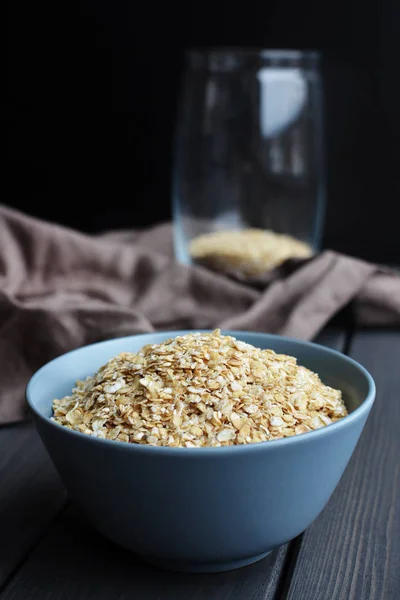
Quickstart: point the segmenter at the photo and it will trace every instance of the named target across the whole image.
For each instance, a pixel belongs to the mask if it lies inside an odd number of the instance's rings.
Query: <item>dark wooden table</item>
[[[346,352],[368,368],[376,380],[378,392],[375,406],[351,461],[339,485],[322,514],[305,533],[256,564],[232,572],[209,575],[183,575],[157,570],[109,542],[91,528],[69,500],[64,488],[31,424],[0,427],[0,600],[317,600],[400,600],[400,331],[363,331],[349,332],[336,328],[324,332],[318,341]]]

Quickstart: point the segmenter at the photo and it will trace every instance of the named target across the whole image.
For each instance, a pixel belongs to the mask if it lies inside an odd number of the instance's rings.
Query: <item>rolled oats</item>
[[[307,244],[289,235],[277,234],[272,231],[253,228],[248,229],[220,231],[198,236],[192,240],[189,249],[190,254],[194,260],[216,270],[240,275],[244,277],[257,277],[277,267],[290,258],[307,258],[313,255],[312,248]]]
[[[347,413],[340,391],[324,385],[317,374],[297,364],[294,357],[277,354],[271,350],[261,350],[216,331],[207,334],[193,333],[144,347],[136,354],[125,352],[115,357],[84,381],[78,381],[70,396],[53,400],[54,420],[61,425],[96,437],[140,444],[192,447],[246,444],[292,436],[323,427],[344,417]]]

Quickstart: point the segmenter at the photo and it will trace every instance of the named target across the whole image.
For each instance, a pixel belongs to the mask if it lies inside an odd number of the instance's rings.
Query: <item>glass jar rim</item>
[[[321,55],[318,51],[310,49],[305,50],[295,49],[281,49],[250,47],[233,47],[200,47],[188,48],[185,53],[186,59],[189,65],[193,68],[202,68],[206,67],[212,70],[229,71],[242,67],[254,62],[264,66],[289,67],[317,67]]]

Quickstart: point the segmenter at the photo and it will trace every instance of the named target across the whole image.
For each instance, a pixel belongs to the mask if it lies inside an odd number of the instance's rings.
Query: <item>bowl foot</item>
[[[180,561],[171,561],[149,557],[141,557],[147,562],[157,567],[167,570],[179,572],[196,573],[213,573],[234,570],[249,565],[265,558],[272,551],[269,551],[264,553],[245,558],[240,560],[228,562],[195,563]]]

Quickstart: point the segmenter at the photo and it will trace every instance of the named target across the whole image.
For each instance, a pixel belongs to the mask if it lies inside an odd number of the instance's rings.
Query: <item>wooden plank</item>
[[[40,600],[118,600],[134,598],[142,600],[228,600],[248,598],[259,599],[272,598],[284,549],[279,550],[260,562],[240,570],[224,573],[207,575],[180,574],[160,570],[146,564],[130,553],[112,544],[92,529],[74,508],[70,507],[61,517],[16,576],[0,598],[4,600]]]
[[[37,542],[46,530],[54,517],[65,504],[66,492],[36,432],[31,424],[24,424],[4,427],[0,428],[0,528],[1,535],[0,554],[0,588],[33,545]]]
[[[320,600],[326,598],[332,600],[394,600],[400,598],[400,468],[400,375],[400,332],[368,331],[355,334],[349,354],[370,370],[377,383],[377,399],[360,441],[343,478],[324,512],[304,535],[288,595],[288,600]]]
[[[49,600],[106,600],[136,598],[143,600],[252,600],[271,600],[279,598],[285,586],[285,579],[293,569],[299,539],[277,550],[260,562],[242,569],[226,573],[203,575],[180,574],[157,570],[109,542],[93,530],[74,507],[70,507],[63,512],[9,583],[1,596],[1,600],[41,600],[45,598]],[[340,349],[344,342],[344,334],[338,329],[332,332],[322,334],[318,341]]]
[[[344,329],[338,327],[336,328],[327,328],[320,333],[315,339],[314,342],[328,347],[340,351],[344,351],[347,341],[347,335]]]

